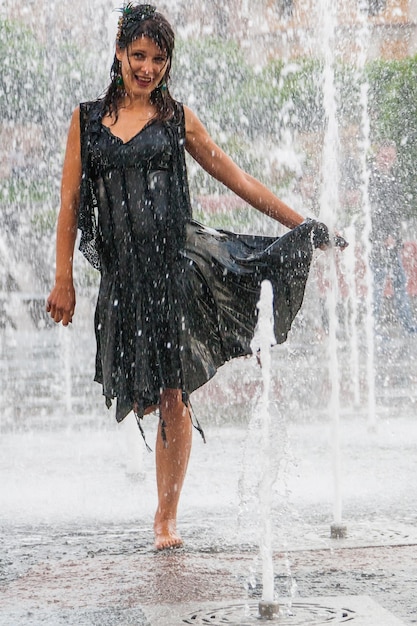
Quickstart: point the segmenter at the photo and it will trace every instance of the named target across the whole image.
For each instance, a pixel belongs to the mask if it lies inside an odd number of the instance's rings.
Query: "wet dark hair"
[[[116,43],[122,50],[127,49],[134,41],[143,36],[150,38],[167,56],[167,65],[164,77],[161,83],[151,94],[151,102],[156,106],[158,119],[164,121],[169,119],[173,116],[175,108],[175,102],[170,93],[168,85],[175,43],[175,36],[172,28],[166,18],[151,5],[134,5],[130,3],[121,10],[122,14],[119,21]],[[113,116],[117,121],[119,105],[124,95],[123,85],[119,85],[121,77],[119,61],[115,55],[110,72],[111,81],[104,96],[104,113]]]

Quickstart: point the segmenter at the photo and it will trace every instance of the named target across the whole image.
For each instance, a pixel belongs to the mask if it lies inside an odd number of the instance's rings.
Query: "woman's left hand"
[[[338,248],[345,249],[349,245],[347,241],[338,233],[334,234],[333,240],[331,240],[328,228],[324,223],[320,222],[316,222],[313,232],[313,244],[315,248],[319,248],[323,250],[327,249],[333,245]]]

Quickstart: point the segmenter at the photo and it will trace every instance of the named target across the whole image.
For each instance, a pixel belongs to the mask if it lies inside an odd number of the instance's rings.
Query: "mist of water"
[[[365,324],[366,354],[367,402],[368,423],[371,429],[375,429],[377,420],[376,413],[375,366],[375,332],[373,310],[374,281],[370,263],[371,251],[371,234],[372,228],[371,211],[369,195],[369,166],[367,160],[371,146],[368,92],[369,87],[366,81],[362,80],[360,94],[361,126],[361,138],[360,163],[362,186],[361,184],[362,204],[362,220],[364,227],[361,234],[361,245],[364,251],[366,279],[367,286],[365,300]],[[361,4],[358,8],[358,17],[362,26],[359,33],[358,42],[358,72],[364,73],[370,38],[369,26],[360,10]]]
[[[305,146],[313,141],[312,155],[320,164],[320,216],[332,231],[345,228],[350,245],[341,258],[335,250],[317,254],[327,267],[326,305],[328,329],[317,312],[321,307],[315,261],[304,305],[283,351],[265,349],[263,359],[271,359],[271,365],[262,369],[264,395],[272,395],[288,419],[318,423],[324,412],[332,430],[334,522],[342,519],[342,464],[340,422],[344,415],[361,417],[374,427],[378,413],[390,408],[381,404],[382,386],[376,387],[377,362],[374,352],[374,335],[372,274],[369,262],[371,221],[368,193],[368,156],[371,143],[368,85],[362,79],[372,35],[363,11],[358,9],[358,21],[363,24],[355,39],[361,117],[357,139],[361,176],[360,216],[345,216],[339,203],[341,170],[342,132],[335,77],[338,23],[335,2],[320,0],[312,12],[313,49],[323,61],[322,81],[325,125],[305,131],[297,112],[296,94],[280,108],[279,95],[287,86],[286,78],[297,74],[299,63],[284,60],[281,72],[272,79],[261,75],[262,66],[247,70],[237,51],[224,50],[226,37],[199,49],[187,34],[198,31],[203,46],[209,20],[200,6],[194,11],[191,24],[181,23],[185,19],[176,2],[169,6],[179,31],[174,94],[195,108],[219,143],[250,171],[272,179],[276,192],[302,212],[308,211],[295,185],[306,165]],[[71,112],[78,102],[98,97],[106,86],[117,17],[112,0],[98,0],[61,13],[61,4],[37,0],[16,25],[26,24],[38,36],[38,48],[29,32],[18,30],[18,45],[3,66],[11,98],[3,111],[13,147],[24,156],[22,168],[19,159],[0,181],[4,228],[0,238],[2,316],[1,320],[2,400],[2,428],[6,431],[24,428],[36,434],[38,425],[45,429],[68,427],[66,416],[72,415],[74,428],[92,424],[100,430],[114,418],[104,410],[100,389],[91,382],[94,365],[93,311],[98,279],[77,253],[75,270],[78,289],[77,310],[72,331],[54,328],[43,313],[44,300],[54,276],[54,235],[64,143]],[[254,382],[246,360],[226,367],[206,389],[196,394],[199,413],[205,421],[231,424],[236,430],[248,422],[248,407],[256,398],[258,379]],[[278,226],[244,207],[203,213],[203,218],[213,226],[227,226],[236,230],[282,232]],[[203,195],[218,198],[223,193],[190,165],[190,176],[197,207]],[[359,253],[365,265],[366,295],[358,294],[355,268]],[[129,454],[131,461],[129,473],[141,474],[140,452],[134,443]],[[0,8],[0,17],[15,17],[20,9],[14,1],[6,0]],[[248,26],[241,49],[259,51],[261,47]],[[272,471],[262,484],[265,520],[271,503],[268,494]],[[264,588],[267,597],[272,597],[270,560],[266,556]],[[25,67],[25,89],[19,91],[15,72]],[[264,527],[265,555],[270,555],[271,527]],[[408,349],[403,351],[402,367],[406,370],[413,361]],[[266,410],[264,443],[267,447],[271,412]],[[249,2],[242,3],[244,18],[249,21],[253,12]],[[348,288],[348,297],[340,292],[340,268]],[[404,411],[414,407],[409,384]],[[262,93],[271,87],[277,87],[271,103]],[[16,57],[19,47],[27,51],[23,60]],[[261,406],[272,408],[262,395]],[[394,385],[389,373],[386,386]],[[239,114],[232,104],[239,101]],[[224,95],[220,110],[215,107]],[[126,437],[133,443],[133,432]],[[259,110],[251,109],[254,100]],[[34,184],[28,192],[27,181]]]

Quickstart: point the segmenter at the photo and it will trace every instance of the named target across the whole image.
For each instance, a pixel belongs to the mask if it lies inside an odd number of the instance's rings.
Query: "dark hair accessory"
[[[157,9],[150,4],[134,5],[131,1],[125,6],[116,10],[121,13],[121,15],[118,21],[117,40],[119,42],[124,28],[131,23],[153,18]]]

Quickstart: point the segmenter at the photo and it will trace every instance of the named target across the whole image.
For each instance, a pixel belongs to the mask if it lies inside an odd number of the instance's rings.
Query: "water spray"
[[[339,211],[339,156],[340,140],[338,131],[334,61],[334,48],[336,33],[336,6],[331,0],[327,0],[319,5],[318,21],[322,28],[323,78],[323,104],[327,121],[324,138],[322,161],[323,181],[320,198],[321,211],[320,216],[333,234],[335,219]],[[329,533],[332,538],[344,537],[346,533],[346,527],[342,522],[341,469],[340,436],[340,365],[338,355],[338,310],[337,306],[338,284],[338,278],[335,254],[335,248],[331,248],[328,252],[328,282],[330,286],[327,292],[327,306],[329,323],[328,336],[328,369],[331,386],[331,395],[329,403],[329,415],[332,425],[332,455],[334,495],[333,502],[333,522]]]
[[[274,480],[274,474],[272,466],[271,433],[271,415],[269,405],[271,374],[271,346],[276,343],[273,322],[273,290],[270,281],[262,281],[260,298],[257,305],[258,313],[258,322],[251,345],[252,352],[259,357],[262,369],[263,392],[259,402],[259,409],[262,427],[262,441],[263,465],[259,489],[261,527],[260,544],[260,552],[262,560],[262,598],[259,604],[259,618],[267,620],[271,620],[279,615],[279,603],[274,600],[274,580],[272,542],[272,492]]]

